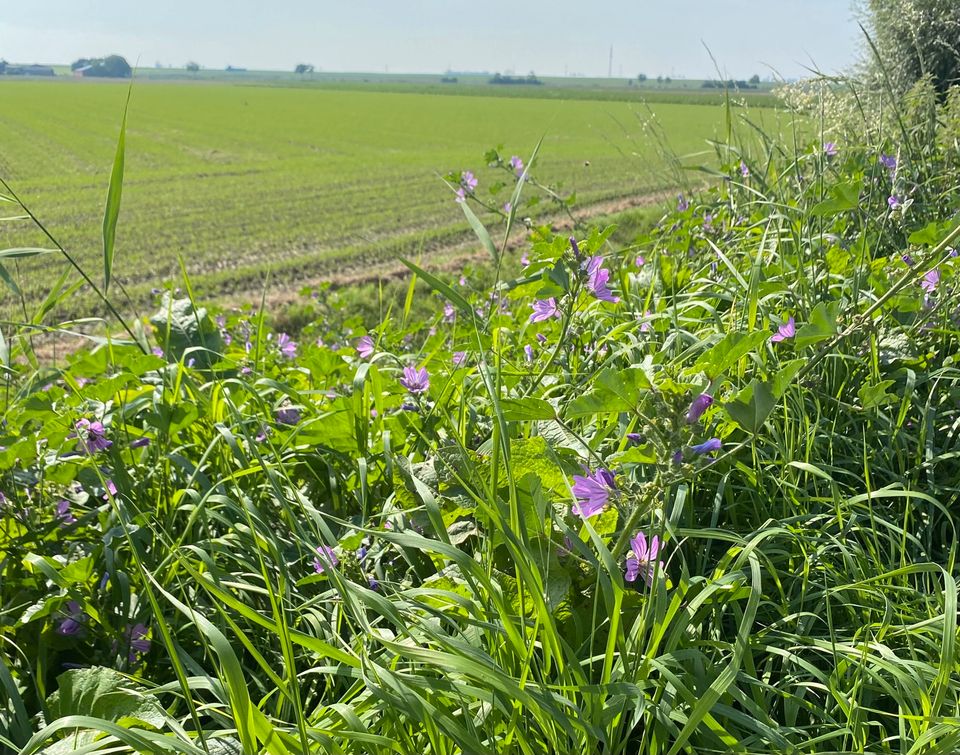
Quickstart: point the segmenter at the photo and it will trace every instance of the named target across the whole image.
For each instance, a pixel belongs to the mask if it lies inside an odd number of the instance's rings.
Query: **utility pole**
[[[608,78],[612,78],[613,54],[613,44],[610,47],[609,55],[608,74]]]

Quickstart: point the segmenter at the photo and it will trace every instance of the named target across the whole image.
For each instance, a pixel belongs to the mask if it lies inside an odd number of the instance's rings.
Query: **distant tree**
[[[756,74],[754,74],[749,80],[750,85],[758,86],[760,83],[760,76]]]
[[[75,71],[82,68],[90,68],[85,72],[85,76],[116,78],[131,78],[132,70],[126,59],[118,55],[110,55],[105,58],[87,59],[82,58],[71,64],[71,70]]]
[[[110,55],[103,60],[102,65],[104,71],[103,76],[114,78],[128,78],[132,76],[132,69],[128,62],[122,56],[116,55]]]
[[[197,62],[193,61],[188,61],[185,66],[186,71],[193,73],[200,71],[200,66]]]
[[[645,82],[647,79],[647,75],[644,73],[639,73],[636,79],[640,82]]]
[[[0,59],[0,74],[4,73],[8,64],[6,60],[2,59]]]
[[[662,75],[658,75],[656,80],[658,84],[662,84],[663,82],[663,77]]]
[[[664,78],[664,82],[669,85],[672,81],[671,77],[668,76]]]
[[[296,65],[295,70],[295,74],[304,74],[313,73],[315,69],[313,65],[301,63]]]

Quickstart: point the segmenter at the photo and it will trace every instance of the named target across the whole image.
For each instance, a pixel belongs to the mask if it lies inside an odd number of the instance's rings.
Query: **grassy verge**
[[[515,210],[497,226],[479,222],[473,197],[460,206],[490,264],[467,277],[406,263],[432,295],[410,283],[401,299],[378,295],[378,320],[371,328],[357,303],[318,299],[298,339],[267,328],[264,308],[213,319],[192,296],[188,277],[147,322],[123,321],[130,337],[75,354],[52,370],[35,363],[28,325],[4,330],[0,540],[0,746],[23,755],[48,751],[368,753],[951,753],[960,743],[957,637],[958,324],[955,118],[933,100],[903,112],[890,133],[857,123],[786,141],[733,121],[716,155],[723,179],[630,238],[594,226],[560,234],[533,227],[521,261],[505,257]],[[521,170],[510,197],[516,208],[530,174]]]

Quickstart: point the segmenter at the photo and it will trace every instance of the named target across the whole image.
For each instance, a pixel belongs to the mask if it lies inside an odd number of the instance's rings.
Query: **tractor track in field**
[[[346,260],[338,271],[291,276],[297,286],[272,286],[265,296],[266,306],[273,308],[291,304],[300,299],[299,289],[327,283],[336,288],[400,279],[410,274],[410,270],[398,259],[393,258],[367,263],[362,259]],[[447,243],[441,238],[418,252],[417,263],[422,265],[433,262],[430,272],[453,273],[467,265],[485,262],[489,256],[479,245],[472,232],[468,228],[455,243]],[[659,205],[675,195],[675,189],[625,196],[601,201],[579,208],[584,218],[589,219],[614,215],[628,210]],[[262,287],[233,290],[221,297],[224,303],[235,305],[258,304],[264,295]],[[518,222],[506,245],[506,252],[517,251],[527,243],[527,232],[522,222]],[[572,230],[573,223],[569,217],[554,215],[545,218],[554,233]]]

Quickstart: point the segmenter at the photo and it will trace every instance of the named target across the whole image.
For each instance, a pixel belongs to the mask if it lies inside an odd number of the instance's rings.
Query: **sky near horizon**
[[[483,4],[433,0],[290,0],[268,3],[257,0],[69,0],[9,0],[0,13],[0,58],[19,63],[68,63],[76,59],[116,53],[148,67],[158,63],[181,66],[191,59],[210,69],[233,65],[253,69],[291,70],[298,62],[312,63],[320,70],[407,73],[439,73],[447,70],[606,76],[613,45],[613,76],[634,77],[639,73],[699,79],[716,75],[707,47],[716,59],[724,77],[746,78],[754,74],[794,78],[806,75],[811,68],[834,74],[853,63],[862,38],[850,0],[551,0],[487,0]]]

